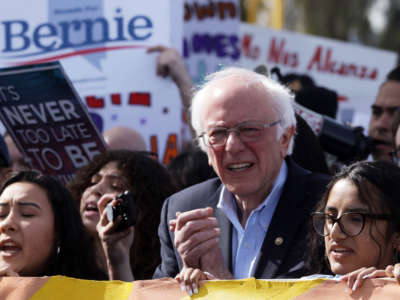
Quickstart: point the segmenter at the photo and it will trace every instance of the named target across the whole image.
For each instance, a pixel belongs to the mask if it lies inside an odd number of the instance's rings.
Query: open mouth
[[[353,253],[353,250],[346,248],[339,247],[331,249],[331,253],[334,258],[336,259],[340,259],[344,258]]]
[[[18,254],[22,249],[22,247],[16,243],[12,241],[6,241],[8,242],[1,243],[0,246],[0,254],[4,256],[12,256]]]
[[[351,251],[347,249],[336,249],[331,252],[338,253],[350,253]]]
[[[98,212],[98,208],[96,204],[92,203],[90,203],[86,205],[85,210],[86,211],[94,212]]]
[[[87,203],[84,209],[83,213],[83,217],[86,219],[95,220],[93,221],[98,221],[99,217],[99,211],[97,205],[97,203],[91,202],[89,203]]]
[[[228,166],[228,169],[232,171],[241,171],[251,168],[253,165],[253,163],[240,163],[238,164],[232,164]]]

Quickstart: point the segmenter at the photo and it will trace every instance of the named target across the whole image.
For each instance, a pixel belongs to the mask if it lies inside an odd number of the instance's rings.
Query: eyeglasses
[[[400,158],[399,157],[400,153],[400,149],[396,149],[393,151],[389,152],[389,154],[394,164],[399,165],[399,162]]]
[[[240,138],[242,142],[252,142],[258,140],[263,137],[264,133],[264,129],[274,126],[280,123],[281,121],[280,119],[271,123],[255,122],[247,122],[241,123],[234,127],[230,128],[223,127],[219,127],[211,128],[208,132],[204,132],[197,138],[202,138],[205,145],[209,147],[218,148],[225,146],[228,137],[231,132],[236,132]]]
[[[314,229],[316,233],[322,236],[326,236],[329,235],[335,223],[338,223],[340,228],[343,233],[349,237],[354,237],[360,234],[364,228],[365,222],[367,218],[381,220],[390,220],[392,216],[385,214],[374,214],[354,212],[350,212],[342,214],[339,218],[333,216],[322,212],[313,212],[312,215],[312,220]]]

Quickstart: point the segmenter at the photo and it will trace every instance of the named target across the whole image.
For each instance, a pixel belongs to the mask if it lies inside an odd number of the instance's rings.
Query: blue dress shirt
[[[222,210],[233,226],[232,235],[232,269],[234,278],[239,279],[252,277],[255,271],[258,262],[260,250],[276,207],[281,195],[284,184],[286,180],[288,171],[286,162],[283,161],[279,174],[273,185],[270,193],[266,199],[255,209],[251,213],[246,222],[245,228],[242,227],[237,215],[237,204],[234,196],[224,185],[222,189],[217,207]]]

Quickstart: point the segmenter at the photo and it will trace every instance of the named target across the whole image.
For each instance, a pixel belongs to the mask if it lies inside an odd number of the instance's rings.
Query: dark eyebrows
[[[355,208],[353,209],[348,209],[344,212],[348,212],[363,213],[368,213],[369,211],[369,209],[367,208]]]
[[[113,174],[108,175],[106,176],[113,180],[123,180],[123,177],[122,176],[118,174],[119,175],[114,174],[116,175]]]
[[[32,206],[37,208],[40,209],[42,208],[37,204],[33,202],[17,202],[17,205],[20,206]],[[9,205],[9,203],[0,203],[0,207],[8,207]]]
[[[39,205],[33,202],[18,202],[17,205],[22,206],[33,206],[39,209],[40,211],[41,207]]]
[[[400,106],[381,106],[374,104],[372,106],[371,104],[371,109],[374,110],[381,111],[379,112],[387,111],[393,113],[398,110],[400,109]]]
[[[91,177],[91,179],[100,178],[100,179],[103,178],[103,177],[108,178],[112,180],[119,179],[123,178],[122,174],[102,174],[98,172],[94,174]]]
[[[359,207],[357,208],[350,208],[345,210],[344,213],[349,213],[353,212],[356,213],[368,213],[369,211],[369,209],[365,207]],[[336,212],[338,211],[337,208],[331,207],[326,207],[325,210],[325,212]]]

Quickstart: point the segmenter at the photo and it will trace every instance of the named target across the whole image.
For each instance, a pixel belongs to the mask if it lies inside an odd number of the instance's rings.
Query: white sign
[[[149,150],[158,152],[160,160],[169,159],[167,145],[176,152],[182,124],[180,100],[178,90],[170,80],[161,79],[156,76],[156,54],[146,54],[146,48],[159,44],[181,48],[182,34],[183,0],[155,0],[137,1],[125,0],[80,0],[58,1],[47,0],[35,1],[14,0],[1,2],[0,8],[0,67],[5,67],[60,60],[67,73],[82,99],[86,104],[95,122],[102,131],[117,125],[129,126],[137,130],[145,137]]]
[[[200,83],[206,74],[212,73],[224,66],[234,64],[239,62],[240,54],[240,39],[239,35],[240,17],[239,0],[219,1],[189,0],[185,0],[184,13],[184,35],[183,54],[187,68],[194,83]]]
[[[337,117],[339,121],[349,121],[356,125],[366,126],[369,118],[370,106],[374,101],[380,84],[384,81],[387,73],[396,66],[397,57],[395,53],[329,39],[284,31],[278,31],[242,23],[241,28],[242,49],[241,62],[242,66],[253,69],[261,64],[265,65],[270,69],[275,66],[279,67],[282,74],[293,73],[304,73],[310,75],[318,85],[335,90],[339,96],[339,112]]]

